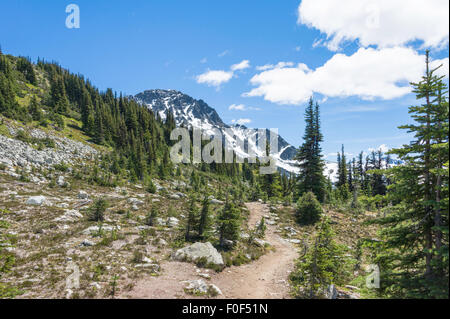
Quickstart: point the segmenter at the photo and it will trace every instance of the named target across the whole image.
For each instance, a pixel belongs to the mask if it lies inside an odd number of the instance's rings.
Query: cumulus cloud
[[[246,109],[245,105],[241,104],[237,105],[235,104],[231,104],[233,105],[230,105],[228,109],[231,110],[237,110],[244,111]]]
[[[234,71],[242,70],[246,69],[250,67],[250,63],[249,60],[243,60],[243,61],[237,64],[235,64],[231,66],[231,70]]]
[[[203,84],[207,84],[208,86],[212,86],[219,87],[221,84],[229,82],[232,78],[233,76],[233,72],[218,70],[210,70],[196,77],[197,83]]]
[[[411,92],[409,82],[420,80],[425,68],[424,57],[411,48],[397,47],[383,49],[361,48],[352,55],[336,54],[322,66],[314,70],[309,69],[307,65],[300,63],[294,67],[286,66],[266,70],[256,75],[251,80],[251,84],[257,87],[242,95],[249,97],[263,96],[265,100],[280,104],[292,104],[296,105],[306,102],[315,92],[328,97],[346,97],[355,96],[368,100],[372,100],[378,98],[387,100],[401,97]],[[448,66],[448,58],[433,61],[434,65],[443,64]],[[448,74],[448,69],[441,68],[440,72]]]
[[[298,23],[320,30],[327,38],[323,42],[329,49],[334,51],[339,50],[344,42],[358,40],[362,46],[376,45],[381,48],[401,46],[416,40],[422,41],[424,47],[440,48],[448,44],[449,32],[449,0],[443,0],[395,0],[343,0],[339,1],[333,0],[302,0],[298,8]],[[320,39],[316,44],[322,43]]]
[[[248,124],[252,122],[251,119],[242,118],[237,120],[233,119],[232,122],[231,120],[232,124],[244,125]]]
[[[219,87],[223,84],[228,82],[234,77],[236,72],[242,70],[246,69],[250,67],[250,60],[243,60],[241,63],[235,64],[230,67],[230,71],[220,70],[209,70],[204,73],[197,76],[196,79],[197,83],[202,84],[206,84],[209,86]]]

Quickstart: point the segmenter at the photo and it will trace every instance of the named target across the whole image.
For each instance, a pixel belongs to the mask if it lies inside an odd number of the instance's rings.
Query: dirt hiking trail
[[[297,249],[290,243],[282,239],[280,235],[275,232],[277,225],[267,225],[265,240],[275,249],[254,262],[240,266],[234,266],[227,268],[222,273],[209,272],[211,279],[206,282],[214,284],[220,288],[223,294],[216,298],[237,299],[283,299],[290,298],[288,280],[289,273],[293,270],[295,260],[298,256]],[[184,293],[182,281],[200,279],[197,275],[196,267],[192,264],[172,261],[167,261],[162,264],[163,273],[157,277],[147,276],[137,281],[132,290],[121,294],[121,298],[149,298],[153,299],[162,298],[194,298]],[[246,203],[250,213],[249,220],[249,227],[253,228],[261,219],[265,215],[269,214],[269,207],[261,202]]]

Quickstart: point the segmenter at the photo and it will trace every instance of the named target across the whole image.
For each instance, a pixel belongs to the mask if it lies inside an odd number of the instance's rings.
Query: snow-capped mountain
[[[248,130],[245,126],[239,125],[228,125],[224,123],[216,111],[202,100],[197,100],[181,92],[174,90],[148,90],[136,95],[134,99],[159,114],[162,119],[165,119],[167,112],[172,112],[174,116],[177,126],[182,126],[199,128],[203,130],[208,134],[213,135],[213,129],[219,129],[227,140],[231,143],[235,136],[245,141],[244,149],[235,144],[232,148],[238,156],[244,156],[252,151],[258,156],[262,156],[257,147],[260,138],[254,130]],[[296,152],[296,148],[285,141],[282,137],[278,135],[278,152],[273,156],[277,161],[277,166],[282,170],[292,173],[298,173],[298,169],[295,165],[294,159]],[[337,164],[333,163],[326,163],[324,174],[334,179],[337,171]],[[270,137],[270,131],[265,129],[267,141]],[[230,129],[233,134],[228,134],[226,129]]]

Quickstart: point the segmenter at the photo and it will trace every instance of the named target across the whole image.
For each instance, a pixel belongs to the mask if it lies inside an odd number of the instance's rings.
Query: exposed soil
[[[275,249],[259,259],[249,264],[227,268],[222,273],[215,273],[209,270],[212,279],[207,281],[218,286],[224,293],[217,298],[243,299],[276,299],[289,298],[288,276],[294,266],[294,261],[298,256],[297,249],[290,243],[282,239],[280,235],[275,232],[277,225],[267,225],[266,240]],[[130,291],[124,291],[119,297],[126,298],[150,298],[154,299],[179,298],[191,298],[193,297],[184,293],[182,281],[199,279],[198,270],[194,264],[167,261],[161,264],[164,273],[157,277],[147,276],[138,280]],[[269,213],[269,207],[261,203],[248,203],[246,205],[250,211],[249,226],[253,227],[263,216]],[[202,269],[202,274],[207,271]]]

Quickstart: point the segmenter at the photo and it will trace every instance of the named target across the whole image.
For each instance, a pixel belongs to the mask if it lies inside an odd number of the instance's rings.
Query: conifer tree
[[[324,298],[328,286],[332,284],[340,284],[346,275],[345,261],[342,257],[344,251],[343,246],[337,244],[334,240],[334,233],[331,228],[329,219],[326,216],[317,227],[317,231],[313,241],[312,247],[307,251],[305,255],[298,260],[295,271],[291,274],[290,278],[295,294],[299,297],[312,299],[317,298]]]
[[[202,238],[204,237],[205,233],[209,230],[211,221],[209,204],[210,206],[210,201],[209,197],[205,195],[202,205],[202,209],[200,213],[200,217],[198,227],[198,235]]]
[[[146,220],[146,225],[150,226],[154,226],[155,224],[156,218],[157,218],[159,214],[158,209],[156,206],[157,205],[153,205],[149,214],[147,215]]]
[[[241,222],[241,218],[239,209],[233,204],[227,200],[227,201],[223,209],[220,213],[218,217],[218,224],[220,245],[223,247],[225,246],[225,240],[239,240],[239,235]]]
[[[323,174],[324,164],[322,159],[320,143],[323,141],[323,137],[320,131],[320,116],[319,105],[314,103],[313,99],[311,98],[306,109],[305,114],[306,127],[305,129],[304,142],[298,151],[295,159],[297,160],[300,171],[298,182],[298,195],[301,196],[307,192],[312,191],[320,201],[324,201],[325,187],[325,178]]]
[[[197,228],[198,222],[198,210],[195,202],[195,198],[192,197],[190,201],[188,214],[188,218],[186,223],[185,236],[185,240],[187,241],[191,240],[192,236],[192,232]]]
[[[60,76],[56,76],[51,79],[50,100],[50,106],[52,106],[54,111],[61,114],[67,114],[69,103],[68,99],[66,94],[65,87],[63,80]]]
[[[393,184],[389,186],[388,199],[395,205],[389,209],[385,217],[379,219],[375,222],[382,225],[381,235],[383,240],[375,260],[382,270],[383,292],[393,297],[420,298],[448,298],[448,169],[449,156],[448,152],[449,120],[448,97],[444,96],[446,92],[446,86],[440,77],[436,75],[436,69],[430,69],[429,52],[426,56],[426,72],[419,83],[411,83],[417,98],[422,104],[410,107],[409,111],[415,123],[399,127],[414,134],[414,139],[411,143],[389,152],[398,156],[405,164],[388,169],[387,174]]]

